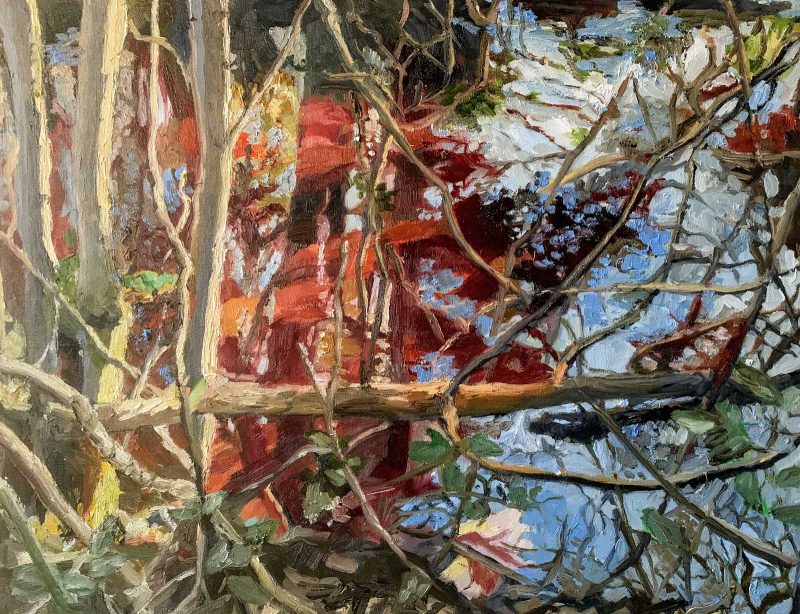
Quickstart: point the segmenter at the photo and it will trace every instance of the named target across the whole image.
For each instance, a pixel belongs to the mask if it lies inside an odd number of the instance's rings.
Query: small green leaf
[[[425,596],[431,586],[429,582],[421,577],[415,572],[407,571],[402,573],[400,590],[398,594],[398,599],[401,604],[408,604],[413,603]]]
[[[50,598],[50,594],[35,566],[31,564],[27,564],[15,568],[12,573],[11,582],[11,594],[20,601],[27,603],[35,603],[46,601]]]
[[[664,516],[654,509],[648,508],[643,511],[642,518],[645,530],[659,543],[682,555],[687,553],[684,534],[679,525],[672,520]]]
[[[160,273],[155,271],[143,270],[123,277],[122,284],[126,289],[146,295],[151,296],[157,294],[162,294],[171,290],[175,287],[177,280],[177,275],[172,273]]]
[[[338,504],[339,498],[331,495],[327,492],[323,490],[318,482],[313,482],[308,484],[303,502],[303,511],[304,515],[311,523],[315,523],[323,512],[331,510]]]
[[[452,492],[456,492],[460,493],[466,491],[466,477],[458,466],[454,463],[447,463],[441,468],[439,473],[442,486],[445,491]]]
[[[90,560],[86,572],[89,577],[94,578],[103,578],[114,573],[127,562],[127,557],[121,553],[115,552],[107,552],[99,556]]]
[[[800,467],[791,467],[779,471],[775,476],[774,481],[776,485],[781,488],[800,488]]]
[[[427,464],[437,464],[452,452],[453,448],[444,436],[434,429],[427,429],[427,433],[431,441],[415,441],[410,444],[409,449],[409,457],[416,462]]]
[[[800,526],[800,505],[791,505],[782,507],[772,510],[772,515],[777,519],[785,523]]]
[[[694,434],[702,434],[714,429],[717,425],[712,416],[705,412],[692,410],[681,410],[673,412],[672,416],[673,420]]]
[[[478,434],[469,438],[469,448],[475,455],[484,457],[499,456],[503,454],[504,450],[501,446],[484,435]]]
[[[219,508],[227,496],[227,492],[223,491],[219,491],[217,492],[206,495],[202,508],[203,515],[210,515]]]
[[[734,484],[737,491],[744,499],[747,504],[753,508],[759,509],[762,503],[761,488],[755,473],[753,472],[748,472],[737,475],[734,479]]]
[[[783,401],[783,395],[768,376],[759,370],[739,362],[734,368],[731,379],[738,384],[749,390],[757,398],[763,402],[774,405],[781,405]]]
[[[266,606],[270,600],[268,596],[254,580],[248,576],[228,576],[225,581],[230,592],[241,602],[245,604],[251,604],[259,606]]]
[[[305,436],[316,445],[325,448],[332,449],[334,443],[331,437],[327,433],[320,431],[311,431]]]
[[[341,488],[347,484],[347,480],[343,468],[333,468],[331,469],[327,469],[323,472],[325,476],[328,480],[334,487]]]
[[[535,499],[541,490],[540,486],[535,487],[528,489],[525,485],[524,481],[519,477],[515,477],[510,482],[506,499],[508,507],[524,511],[529,509],[535,504]]]
[[[278,527],[279,522],[273,519],[269,519],[258,522],[252,524],[246,525],[243,536],[246,541],[252,544],[259,544],[265,540],[273,536]]]
[[[176,521],[192,520],[201,517],[201,508],[199,500],[194,499],[187,502],[185,507],[170,510],[170,513]]]
[[[119,529],[117,517],[109,514],[103,521],[97,529],[93,532],[90,547],[90,554],[98,556],[106,552],[115,542],[119,534]]]
[[[481,500],[468,499],[463,502],[463,516],[469,520],[480,520],[486,518],[491,513],[487,503]]]
[[[224,540],[220,539],[211,547],[205,560],[206,572],[212,575],[219,572],[225,568],[229,553],[229,544]]]
[[[63,584],[65,589],[78,600],[89,597],[96,591],[97,585],[94,580],[76,571],[69,571],[62,575]]]

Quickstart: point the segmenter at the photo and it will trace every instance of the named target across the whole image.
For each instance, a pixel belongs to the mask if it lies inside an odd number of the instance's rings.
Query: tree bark
[[[622,374],[599,377],[574,377],[555,384],[551,381],[516,385],[495,383],[462,385],[455,401],[461,416],[499,416],[525,409],[554,407],[562,404],[619,399],[629,400],[631,404],[660,399],[698,398],[711,386],[711,374],[706,372],[640,375]],[[211,413],[223,416],[259,415],[275,417],[294,416],[323,416],[323,406],[313,386],[264,387],[257,384],[239,382],[227,382],[212,386],[198,399],[197,413]],[[443,395],[447,386],[446,381],[423,384],[377,384],[367,387],[352,385],[338,389],[335,410],[339,416],[390,419],[435,419],[441,415]],[[101,403],[98,407],[99,418],[110,431],[123,431],[146,426],[177,423],[179,419],[179,404],[177,398],[152,398],[112,403]],[[542,416],[542,423],[552,419],[547,416]],[[57,412],[67,420],[68,414]]]
[[[201,166],[197,198],[198,208],[194,215],[192,253],[196,268],[195,286],[195,308],[193,317],[189,324],[186,353],[188,381],[193,384],[214,371],[217,363],[217,347],[220,337],[220,294],[225,253],[223,241],[227,218],[232,172],[231,166],[230,111],[231,86],[228,0],[191,0],[191,10],[192,72],[196,87],[194,104],[201,158]]]
[[[112,253],[111,171],[116,83],[119,61],[127,29],[127,14],[125,0],[84,0],[80,31],[81,60],[78,72],[77,103],[78,114],[74,130],[73,147],[76,200],[78,204],[78,232],[80,265],[77,275],[77,297],[79,308],[87,321],[100,329],[114,328],[120,317],[119,293]]]
[[[14,177],[14,188],[16,195],[16,222],[23,249],[32,263],[46,279],[51,280],[57,261],[52,239],[52,213],[50,207],[50,182],[51,165],[49,141],[47,131],[47,109],[44,94],[44,52],[41,28],[36,0],[6,0],[0,3],[0,27],[7,64],[12,68],[11,95],[15,130],[19,145],[18,159]],[[26,277],[25,302],[22,319],[26,340],[27,361],[37,363],[48,372],[52,372],[56,363],[54,302],[37,279],[29,273]]]

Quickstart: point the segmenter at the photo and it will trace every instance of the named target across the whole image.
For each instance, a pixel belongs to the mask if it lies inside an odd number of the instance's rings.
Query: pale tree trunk
[[[6,60],[12,72],[11,95],[15,131],[19,146],[18,158],[14,179],[16,222],[23,249],[33,265],[48,280],[52,279],[56,258],[52,238],[52,218],[49,186],[51,167],[49,140],[47,132],[47,112],[44,94],[44,52],[37,4],[35,0],[3,0],[0,4],[0,28]],[[39,364],[45,371],[52,372],[56,363],[55,330],[55,309],[52,297],[45,294],[44,287],[29,273],[26,277],[26,291],[22,322],[25,334],[27,361]]]
[[[120,57],[127,29],[126,0],[84,0],[80,28],[80,56],[76,106],[78,110],[73,136],[73,153],[76,201],[78,205],[78,252],[80,265],[76,277],[78,307],[87,322],[96,327],[101,337],[110,346],[125,346],[120,332],[121,305],[112,252],[111,173],[115,96]],[[101,394],[103,376],[119,381],[119,373],[103,374],[104,362],[87,346],[85,351],[83,392],[93,400],[101,400],[101,396],[111,397],[114,393]]]
[[[195,309],[188,333],[186,354],[189,382],[194,384],[215,369],[217,361],[217,347],[220,336],[220,293],[225,252],[223,243],[232,174],[231,166],[230,109],[231,84],[228,9],[228,0],[191,0],[192,71],[196,86],[195,99],[195,112],[201,155],[201,171],[197,199],[198,206],[194,220],[192,251],[196,268],[195,287]]]
[[[76,201],[78,205],[78,245],[79,266],[76,276],[77,306],[84,318],[92,325],[115,358],[125,358],[131,316],[122,299],[113,258],[111,171],[117,78],[127,27],[126,0],[84,0],[79,35],[80,55],[76,103],[78,111],[73,134],[73,156]],[[90,464],[86,473],[83,494],[84,515],[91,526],[97,527],[108,514],[114,513],[118,505],[120,486],[114,468],[95,450],[88,448]],[[124,382],[123,372],[108,363],[86,339],[82,339],[83,353],[83,378],[82,391],[92,402],[114,402],[119,400]]]

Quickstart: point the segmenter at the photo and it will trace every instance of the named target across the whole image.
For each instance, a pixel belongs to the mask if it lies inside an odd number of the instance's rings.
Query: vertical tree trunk
[[[76,276],[77,306],[88,323],[93,326],[116,358],[124,358],[127,347],[131,310],[124,309],[113,258],[112,232],[111,173],[117,78],[127,27],[126,0],[83,0],[79,40],[81,57],[78,72],[76,106],[78,110],[73,135],[73,155],[76,201],[78,205],[78,245],[79,266]],[[83,496],[84,514],[91,527],[99,526],[106,516],[116,511],[120,492],[119,481],[112,466],[92,450],[88,455],[90,464],[86,473]],[[83,339],[83,393],[94,402],[113,402],[119,400],[124,381],[122,372],[112,366]]]
[[[44,52],[37,4],[35,0],[3,0],[0,4],[0,26],[7,63],[12,67],[11,94],[15,130],[19,145],[19,154],[14,178],[17,226],[23,249],[34,266],[48,279],[52,279],[56,258],[52,238],[52,214],[50,208],[50,178],[51,166],[49,142],[47,131],[47,110],[44,95]],[[51,373],[56,364],[55,331],[55,310],[52,297],[46,295],[43,286],[29,273],[26,277],[26,291],[22,322],[26,339],[27,361],[39,364],[44,369]]]
[[[74,130],[73,147],[76,200],[78,204],[79,267],[76,279],[78,307],[86,320],[93,325],[108,344],[121,317],[120,298],[112,254],[111,171],[116,80],[127,27],[125,0],[84,0],[80,30],[81,60],[78,72],[77,103],[78,114]],[[93,359],[90,347],[84,365],[84,394],[97,401],[103,369],[102,361]]]
[[[186,355],[189,381],[192,385],[214,370],[217,360],[217,347],[220,335],[220,293],[225,252],[223,244],[232,174],[229,119],[231,88],[228,0],[191,0],[192,71],[196,86],[195,99],[195,113],[201,156],[201,174],[197,199],[198,207],[194,219],[192,250],[196,266],[195,289],[195,309],[188,333]]]

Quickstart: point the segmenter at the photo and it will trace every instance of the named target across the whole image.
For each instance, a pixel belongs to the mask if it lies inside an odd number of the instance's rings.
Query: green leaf
[[[259,606],[265,606],[270,602],[270,598],[250,576],[228,576],[225,581],[230,592],[241,602],[245,604],[251,604]]]
[[[316,445],[320,447],[331,449],[333,448],[334,443],[331,437],[327,433],[320,431],[311,431],[305,436]]]
[[[66,591],[75,597],[76,601],[82,599],[89,597],[96,591],[97,585],[94,580],[76,571],[69,571],[62,575],[63,584]]]
[[[534,487],[528,490],[521,478],[515,477],[510,482],[506,499],[508,507],[524,511],[529,509],[534,505],[536,497],[541,490],[540,486]]]
[[[173,273],[161,273],[149,270],[143,270],[123,277],[122,284],[126,289],[146,295],[150,296],[167,292],[175,288],[177,280],[177,275]]]
[[[219,572],[225,568],[229,552],[229,546],[227,542],[220,539],[211,547],[205,560],[205,565],[207,573],[212,575]]]
[[[463,502],[463,516],[469,520],[480,520],[486,518],[491,513],[487,503],[481,500],[468,499]]]
[[[48,600],[50,597],[50,593],[46,587],[38,571],[35,566],[31,564],[27,564],[15,568],[12,573],[11,582],[11,594],[20,601],[27,603],[36,603]]]
[[[714,429],[717,425],[712,416],[705,412],[693,410],[681,410],[673,412],[672,416],[673,420],[694,434],[702,434]]]
[[[93,532],[89,552],[93,555],[101,555],[110,549],[115,542],[119,534],[119,528],[117,516],[110,515],[105,518],[97,529]]]
[[[748,472],[737,475],[734,479],[734,484],[737,491],[744,499],[748,505],[756,509],[760,509],[762,501],[761,488],[755,473],[753,472]]]
[[[709,431],[705,436],[705,443],[710,448],[713,459],[718,462],[726,462],[743,454],[752,448],[752,443],[744,426],[741,408],[728,402],[720,402],[716,407],[721,427]]]
[[[484,457],[499,456],[503,454],[504,450],[500,445],[482,434],[477,434],[469,438],[469,448],[475,455]]]
[[[415,572],[407,571],[402,573],[400,590],[398,594],[398,599],[401,604],[408,604],[413,603],[425,596],[431,586],[429,582],[421,577]]]
[[[791,505],[782,507],[772,510],[772,515],[779,520],[785,523],[800,526],[800,505]]]
[[[273,519],[269,519],[246,525],[243,536],[246,541],[252,544],[260,544],[266,539],[272,537],[278,527],[279,522]]]
[[[315,523],[323,512],[333,509],[338,503],[339,498],[331,495],[327,492],[323,490],[318,482],[313,482],[308,484],[303,502],[303,511],[304,515],[311,523]]]
[[[680,526],[672,520],[664,516],[654,509],[648,508],[643,511],[642,518],[645,530],[659,543],[684,556],[688,551],[686,546],[684,534]]]
[[[185,507],[170,510],[170,513],[175,520],[179,522],[182,521],[195,519],[201,517],[201,506],[199,500],[194,499],[187,502]]]
[[[331,469],[327,469],[323,472],[325,476],[332,485],[338,488],[340,488],[347,484],[347,482],[343,468],[333,468]]]
[[[205,515],[210,515],[219,508],[227,496],[227,492],[223,491],[220,491],[206,495],[202,508],[202,513]]]
[[[800,467],[791,467],[779,471],[775,476],[774,481],[777,486],[783,488],[800,488]]]
[[[206,560],[206,568],[209,574],[217,573],[228,568],[241,568],[246,566],[249,562],[252,555],[252,546],[245,544],[240,544],[230,545],[225,540],[220,540],[212,547]]]
[[[427,433],[431,441],[415,441],[410,444],[409,449],[409,457],[416,462],[427,464],[437,464],[452,452],[453,448],[444,436],[434,429],[427,429]]]
[[[466,477],[458,466],[454,463],[447,463],[440,469],[439,473],[440,481],[444,490],[450,492],[456,492],[460,493],[466,491]]]
[[[763,402],[774,405],[781,405],[783,401],[782,394],[769,377],[759,370],[739,362],[734,368],[732,376],[732,380],[741,386],[752,392],[754,396]]]
[[[90,560],[86,572],[89,577],[94,578],[102,578],[110,575],[115,572],[127,562],[127,557],[121,553],[115,552],[107,552]]]

